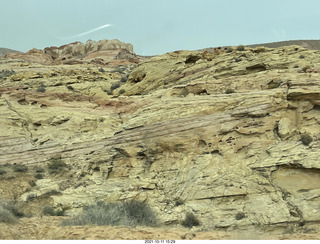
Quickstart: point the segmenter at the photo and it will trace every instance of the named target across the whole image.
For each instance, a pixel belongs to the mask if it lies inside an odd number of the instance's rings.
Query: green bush
[[[309,145],[313,140],[313,138],[308,134],[305,134],[301,135],[301,140],[304,145]]]
[[[6,170],[0,168],[0,175],[2,175],[8,172],[4,171]]]
[[[16,219],[13,215],[9,210],[4,208],[0,205],[0,222],[9,223],[13,223],[17,220]]]
[[[179,198],[175,200],[175,206],[179,206],[184,204],[184,201],[180,198]]]
[[[65,213],[61,210],[56,210],[51,206],[44,206],[42,210],[43,215],[50,216],[63,216],[64,214]]]
[[[225,92],[225,94],[230,94],[235,93],[235,90],[231,88],[227,88]]]
[[[245,46],[241,45],[240,44],[237,48],[237,51],[245,51]]]
[[[82,213],[73,219],[63,221],[61,225],[110,225],[115,226],[113,225],[135,226],[139,225],[150,226],[155,226],[157,223],[155,214],[149,206],[142,202],[133,201],[129,202],[115,203],[110,203],[106,204],[102,202],[98,202],[97,204],[88,206],[84,208]]]
[[[226,53],[232,53],[233,51],[234,50],[230,47],[228,47],[226,51]]]
[[[76,90],[70,85],[67,85],[67,89],[71,91],[72,91]]]
[[[18,203],[15,202],[2,199],[0,199],[0,222],[10,223],[14,223],[15,222],[17,217],[19,218],[24,216],[24,213],[19,210],[19,208]]]
[[[185,87],[181,90],[180,95],[181,96],[186,97],[189,93],[188,89]]]
[[[112,91],[120,87],[120,84],[119,83],[115,83],[111,85],[110,91]]]
[[[37,173],[37,175],[36,173],[34,177],[37,179],[43,179],[44,177],[44,175],[39,173]]]
[[[245,214],[242,212],[238,212],[235,217],[236,220],[240,220],[244,218],[245,218]]]
[[[15,165],[13,169],[15,173],[16,172],[27,172],[28,171],[28,167],[25,165]]]
[[[129,75],[130,74],[127,75],[122,77],[120,81],[120,82],[124,82],[122,83],[127,82]]]
[[[125,93],[126,92],[125,89],[121,89],[118,94],[120,95]]]
[[[200,222],[196,216],[195,217],[193,213],[187,213],[185,218],[182,222],[181,224],[185,227],[190,228],[194,226],[199,226],[200,224]]]
[[[66,163],[62,161],[62,159],[58,157],[53,157],[55,158],[51,158],[49,163],[48,166],[47,165],[50,174],[54,174],[64,171],[65,168],[67,168],[67,164]]]
[[[4,78],[9,77],[14,74],[15,74],[15,71],[11,70],[3,70],[1,71],[0,72],[0,79]]]
[[[307,70],[312,68],[311,67],[310,65],[306,65],[308,66],[304,66],[302,69],[302,70],[305,74]]]
[[[40,167],[36,167],[35,170],[36,173],[44,173],[45,172],[44,168]]]
[[[32,194],[27,195],[26,201],[29,201],[27,202],[32,201],[37,197],[34,193],[30,193]]]
[[[45,86],[42,85],[36,89],[36,92],[39,92],[44,93],[46,91]]]
[[[101,67],[97,70],[102,73],[107,72]]]

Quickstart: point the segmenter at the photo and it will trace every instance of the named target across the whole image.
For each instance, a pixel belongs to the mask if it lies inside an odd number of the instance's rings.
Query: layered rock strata
[[[290,228],[297,231],[312,231],[320,219],[319,203],[320,185],[319,143],[320,97],[320,52],[297,46],[290,46],[274,49],[266,48],[222,50],[218,52],[180,51],[157,56],[139,64],[106,67],[103,73],[96,64],[54,65],[48,66],[37,64],[22,65],[24,61],[9,63],[8,59],[3,59],[1,65],[8,65],[16,73],[2,79],[0,85],[0,109],[1,113],[0,144],[0,164],[8,168],[13,164],[24,164],[30,168],[27,180],[32,178],[32,168],[44,167],[54,159],[59,159],[69,166],[55,175],[45,171],[43,179],[33,179],[33,184],[14,196],[3,188],[15,179],[6,174],[2,174],[2,194],[31,204],[30,195],[39,206],[46,201],[72,215],[80,211],[82,207],[100,201],[110,202],[134,200],[145,201],[154,209],[162,223],[169,225],[179,225],[187,213],[192,213],[198,217],[201,223],[200,229],[227,228],[244,229],[252,225],[284,231]],[[312,140],[306,141],[301,138],[307,134]]]

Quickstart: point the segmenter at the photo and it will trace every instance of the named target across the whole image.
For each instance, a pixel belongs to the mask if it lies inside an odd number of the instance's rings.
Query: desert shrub
[[[0,205],[0,222],[8,223],[12,223],[16,221],[16,220],[12,213],[8,210],[4,208]]]
[[[16,71],[10,70],[4,70],[0,71],[0,79],[8,77],[16,73],[14,72]]]
[[[180,95],[181,96],[186,97],[189,93],[188,89],[185,87],[181,90]]]
[[[51,190],[43,194],[43,196],[47,197],[50,196],[57,195],[61,193],[61,192],[58,191],[54,189]]]
[[[46,206],[43,207],[42,211],[43,215],[50,216],[62,216],[64,215],[64,211],[62,210],[56,210],[51,206],[46,205]]]
[[[125,93],[126,92],[125,89],[121,89],[118,94],[120,95]]]
[[[313,138],[308,134],[302,134],[301,136],[301,140],[304,145],[309,145],[313,140]]]
[[[101,67],[97,70],[102,73],[107,72]]]
[[[306,57],[304,55],[300,55],[299,57],[300,59],[304,59]]]
[[[111,85],[110,91],[112,91],[120,87],[120,84],[119,83],[115,83]]]
[[[230,94],[235,93],[235,90],[231,88],[227,88],[225,92],[225,94]]]
[[[237,48],[237,51],[245,51],[245,46],[241,45],[240,44]]]
[[[76,90],[70,85],[67,85],[67,89],[71,91],[72,91]]]
[[[34,200],[37,196],[33,193],[29,194],[28,194],[26,198],[26,202],[27,200],[28,202]]]
[[[181,224],[185,227],[190,228],[194,226],[199,226],[200,224],[200,222],[196,216],[192,213],[187,213],[185,218],[182,222]]]
[[[17,202],[0,199],[0,222],[10,223],[14,223],[15,222],[17,217],[19,218],[24,216],[24,213],[19,210],[19,206]]]
[[[134,201],[129,202],[115,203],[110,203],[106,204],[102,202],[98,202],[97,204],[88,206],[84,208],[82,213],[73,219],[63,221],[61,225],[112,225],[112,226],[116,225],[135,226],[139,225],[152,226],[156,226],[156,217],[154,213],[150,207],[146,204],[142,202]]]
[[[180,198],[179,198],[175,200],[175,206],[179,206],[184,204],[185,202]]]
[[[311,66],[309,65],[305,66],[302,68],[302,71],[306,73],[307,70],[311,68]]]
[[[122,77],[120,81],[120,82],[124,82],[123,83],[127,81],[129,76],[129,74],[127,75]]]
[[[6,173],[6,171],[5,170],[0,168],[0,175],[2,175]]]
[[[57,157],[53,158],[51,158],[49,163],[47,167],[48,167],[49,171],[50,174],[54,174],[64,171],[65,168],[67,168],[67,164],[64,162],[63,162],[61,158]]]
[[[36,89],[36,92],[39,92],[44,93],[46,91],[46,87],[42,84],[41,86]]]
[[[16,172],[22,172],[20,173],[24,172],[27,172],[28,171],[28,167],[25,165],[15,165],[13,169],[15,173]]]
[[[226,51],[226,53],[230,53],[234,51],[233,50],[231,47],[228,47]]]
[[[245,214],[242,212],[238,212],[235,217],[236,220],[240,220],[244,218],[245,218]]]
[[[37,173],[37,175],[36,173],[34,177],[37,179],[43,179],[44,177],[44,175],[40,173]]]
[[[36,167],[35,170],[36,173],[44,173],[45,172],[44,168],[40,167]]]

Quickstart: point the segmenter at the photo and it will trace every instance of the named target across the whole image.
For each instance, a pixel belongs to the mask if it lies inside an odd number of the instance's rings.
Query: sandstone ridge
[[[196,215],[201,224],[190,229],[195,233],[222,231],[245,232],[250,229],[255,233],[270,233],[276,236],[286,234],[298,239],[306,233],[317,234],[319,230],[320,159],[320,128],[320,51],[292,45],[278,48],[257,47],[253,48],[234,47],[209,51],[177,51],[157,56],[135,63],[105,64],[102,70],[98,63],[41,64],[29,61],[6,58],[1,59],[1,70],[6,70],[0,81],[0,109],[1,113],[0,144],[0,193],[3,198],[15,200],[23,204],[24,211],[36,217],[41,215],[42,206],[50,205],[70,216],[82,212],[82,207],[101,201],[106,203],[135,200],[147,203],[156,213],[161,224],[167,228],[181,228],[181,220],[189,213]],[[65,167],[54,171],[48,166],[54,162],[63,162]],[[64,48],[57,50],[53,48],[50,55],[67,55]],[[23,165],[28,168],[25,172],[15,171],[16,167]],[[69,53],[77,57],[77,43]],[[96,52],[92,47],[86,57]],[[129,45],[126,50],[132,53]]]
[[[5,56],[5,58],[16,59],[21,59],[26,61],[39,63],[42,64],[69,64],[95,62],[100,64],[107,64],[112,61],[119,60],[126,60],[133,63],[135,62],[139,62],[136,56],[133,51],[133,47],[131,44],[122,42],[116,39],[110,40],[105,39],[105,40],[96,41],[88,40],[86,43],[76,42],[68,44],[58,47],[48,47],[43,50],[37,49],[32,49],[25,53],[10,53]]]

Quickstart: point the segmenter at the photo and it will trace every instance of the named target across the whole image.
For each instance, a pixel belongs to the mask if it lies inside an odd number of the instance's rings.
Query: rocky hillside
[[[10,53],[5,56],[5,58],[10,59],[18,59],[30,62],[49,65],[52,64],[86,64],[91,63],[101,65],[106,65],[111,63],[114,65],[119,65],[124,62],[138,63],[139,61],[136,55],[134,54],[132,45],[127,43],[121,42],[115,39],[113,40],[103,40],[96,42],[89,39],[86,43],[76,42],[58,47],[48,47],[43,50],[37,49],[32,49],[25,53]]]
[[[258,44],[253,45],[249,45],[249,47],[256,48],[254,47],[262,46],[271,48],[275,48],[292,45],[298,45],[308,49],[316,50],[320,50],[320,40],[293,40],[289,41],[284,41],[268,43]]]
[[[4,56],[9,53],[21,53],[18,51],[6,48],[0,48],[0,58]]]
[[[138,63],[127,56],[118,63],[116,58],[102,63],[92,62],[90,51],[78,52],[75,46],[82,50],[89,50],[78,44],[73,44],[72,48],[45,49],[41,55],[50,55],[49,62],[35,62],[23,55],[1,59],[0,102],[1,119],[0,138],[0,194],[3,199],[15,200],[20,203],[25,214],[36,217],[42,215],[43,206],[50,206],[70,217],[82,211],[83,207],[102,201],[106,203],[127,202],[133,200],[148,204],[156,214],[160,226],[167,228],[182,228],[186,216],[193,216],[199,221],[186,227],[192,227],[192,232],[225,230],[242,231],[254,228],[279,234],[317,233],[320,219],[319,203],[320,185],[319,143],[320,97],[320,52],[299,46],[288,46],[274,49],[263,47],[251,48],[237,47],[207,51],[178,51],[150,58]],[[72,55],[73,62],[66,63],[66,55]],[[112,45],[106,52],[114,50]],[[127,53],[134,55],[131,48]]]

